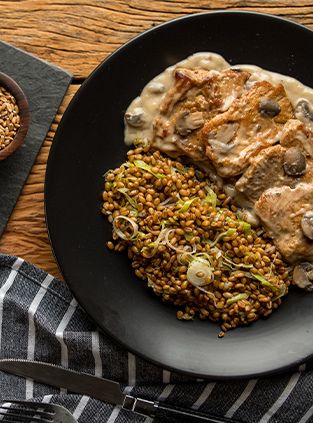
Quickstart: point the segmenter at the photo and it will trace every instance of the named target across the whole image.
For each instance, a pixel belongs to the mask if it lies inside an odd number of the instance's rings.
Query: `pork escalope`
[[[170,138],[173,143],[173,151],[175,151],[175,155],[184,155],[194,160],[203,161],[207,161],[200,131],[205,122],[228,109],[233,101],[242,94],[245,88],[245,84],[250,75],[248,72],[241,72],[228,69],[222,72],[208,71],[201,69],[192,69],[177,68],[174,73],[175,83],[173,87],[166,95],[160,107],[160,112],[154,121],[154,140],[158,145],[162,145],[162,140]]]
[[[300,183],[293,189],[287,186],[271,188],[264,192],[256,203],[254,209],[256,213],[260,218],[268,233],[273,239],[278,249],[288,262],[295,263],[302,261],[313,261],[313,241],[303,233],[301,222],[305,214],[312,211],[313,205],[313,184]]]
[[[252,204],[256,201],[264,191],[271,187],[289,186],[292,188],[302,182],[313,183],[313,140],[311,131],[307,129],[303,123],[295,119],[290,119],[284,126],[280,134],[280,144],[265,149],[251,159],[249,167],[237,181],[235,185],[237,191],[243,194],[248,201]]]
[[[281,132],[280,137],[280,144],[285,147],[298,147],[305,152],[306,156],[313,158],[313,132],[302,122],[296,119],[290,119],[284,126]]]
[[[259,198],[263,192],[269,188],[276,186],[291,185],[294,179],[285,174],[283,166],[283,159],[286,149],[278,144],[277,145],[266,148],[262,150],[255,156],[251,159],[249,167],[237,181],[235,185],[236,190],[245,196],[245,198],[252,206]]]
[[[294,117],[292,106],[286,95],[284,88],[281,84],[275,86],[265,81],[261,81],[256,83],[240,97],[232,103],[229,109],[225,112],[216,116],[205,124],[202,130],[203,143],[206,145],[206,155],[213,164],[218,174],[222,177],[230,177],[240,175],[248,166],[251,158],[257,154],[263,149],[272,145],[278,142],[280,132],[284,124],[290,119]]]

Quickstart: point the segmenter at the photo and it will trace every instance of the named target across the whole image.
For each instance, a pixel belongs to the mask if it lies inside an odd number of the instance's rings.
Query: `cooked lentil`
[[[15,97],[11,94],[4,88],[0,86],[0,150],[1,150],[8,146],[13,140],[20,126],[20,122],[19,109]]]
[[[107,243],[108,249],[116,251],[127,251],[136,275],[145,281],[155,294],[178,307],[177,318],[183,320],[190,320],[196,317],[221,323],[220,338],[230,329],[253,322],[263,316],[267,316],[282,303],[281,297],[287,294],[291,279],[289,268],[283,261],[279,252],[260,228],[252,229],[249,224],[239,219],[236,214],[237,209],[220,189],[210,183],[202,171],[162,155],[159,151],[150,151],[148,147],[139,147],[128,152],[128,161],[117,168],[106,172],[102,211],[113,224],[113,239]]]

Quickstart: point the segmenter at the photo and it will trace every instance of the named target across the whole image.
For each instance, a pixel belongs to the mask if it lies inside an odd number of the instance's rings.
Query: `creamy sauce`
[[[212,53],[197,53],[168,68],[149,82],[138,97],[134,99],[127,109],[126,114],[132,114],[130,115],[141,113],[144,123],[139,129],[126,123],[125,128],[125,143],[128,145],[132,144],[137,137],[151,141],[153,133],[153,128],[152,123],[154,119],[159,112],[160,105],[169,89],[174,85],[174,79],[173,72],[176,67],[183,67],[191,69],[195,68],[199,68],[207,70],[213,70],[220,71],[229,68],[229,64],[220,55]]]
[[[259,81],[266,80],[273,84],[277,84],[282,83],[289,99],[295,109],[300,100],[305,100],[313,106],[313,89],[308,87],[291,77],[272,72],[253,65],[238,65],[232,66],[221,56],[217,54],[208,52],[200,52],[192,55],[165,70],[150,81],[144,88],[139,96],[133,100],[126,111],[125,128],[125,143],[128,145],[132,144],[137,138],[145,139],[152,142],[153,132],[153,121],[159,112],[160,105],[169,89],[174,86],[174,79],[173,72],[176,67],[183,67],[191,69],[195,68],[199,68],[212,71],[222,71],[229,68],[240,69],[250,72],[249,84]],[[313,129],[313,121],[308,120],[302,110],[296,110],[295,113],[296,117],[306,123],[307,126]],[[127,124],[127,115],[132,116],[137,116],[139,120],[138,126]],[[230,96],[226,99],[225,106],[225,111],[236,97]],[[168,151],[172,150],[172,146],[168,145]],[[167,150],[163,143],[162,150]]]

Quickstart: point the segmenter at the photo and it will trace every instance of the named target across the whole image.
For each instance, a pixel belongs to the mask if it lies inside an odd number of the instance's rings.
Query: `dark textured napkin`
[[[151,400],[165,401],[171,404],[218,415],[221,419],[226,416],[242,423],[300,423],[313,422],[313,383],[312,360],[299,368],[281,375],[264,377],[257,379],[224,382],[206,381],[179,375],[162,369],[128,352],[105,334],[101,333],[77,303],[64,283],[57,281],[50,275],[18,258],[0,254],[0,358],[18,358],[48,362],[121,382],[124,392]],[[112,405],[84,396],[71,394],[63,390],[0,372],[0,401],[6,398],[15,399],[30,399],[61,404],[70,410],[80,423],[124,423],[128,422],[149,423],[150,419]]]
[[[0,42],[0,71],[6,73],[16,81],[21,87],[27,96],[30,107],[30,123],[27,136],[22,146],[12,156],[5,160],[0,162],[0,237],[9,218],[24,183],[29,173],[43,141],[48,131],[69,84],[71,80],[71,75],[67,72],[6,43]]]

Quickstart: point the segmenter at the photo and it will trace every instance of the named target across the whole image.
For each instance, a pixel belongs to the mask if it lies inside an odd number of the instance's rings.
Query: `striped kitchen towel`
[[[203,381],[186,377],[163,370],[126,351],[98,329],[79,306],[64,283],[60,283],[50,275],[18,258],[0,254],[0,358],[19,358],[49,362],[114,380],[120,382],[125,392],[151,400],[165,400],[170,403],[223,416],[232,417],[239,421],[248,423],[261,422],[298,423],[313,422],[313,382],[312,363],[307,363],[295,371],[287,374],[256,379],[225,382]],[[79,422],[94,423],[150,422],[151,418],[145,418],[130,412],[85,396],[69,394],[65,391],[11,375],[0,372],[0,398],[30,399],[61,404],[70,410]]]

